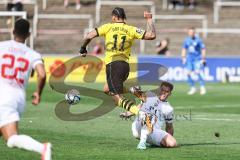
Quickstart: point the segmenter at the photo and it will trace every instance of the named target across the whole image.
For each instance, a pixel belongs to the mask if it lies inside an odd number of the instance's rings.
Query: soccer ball
[[[81,99],[79,91],[75,89],[72,89],[68,91],[65,95],[65,100],[66,100],[68,104],[73,105],[78,103]]]

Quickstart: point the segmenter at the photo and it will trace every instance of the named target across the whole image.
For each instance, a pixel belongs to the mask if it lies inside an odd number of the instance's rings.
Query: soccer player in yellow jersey
[[[115,101],[118,106],[122,96],[120,95],[124,93],[123,85],[124,81],[128,78],[129,72],[129,65],[128,61],[131,54],[131,48],[133,43],[135,39],[154,40],[156,37],[155,27],[154,26],[151,13],[145,11],[144,16],[147,21],[147,29],[146,31],[137,27],[126,24],[126,16],[125,12],[123,8],[116,7],[112,12],[112,22],[103,25],[88,33],[84,39],[84,41],[79,52],[82,56],[86,56],[87,52],[86,47],[93,38],[100,36],[105,38],[105,45],[106,53],[105,60],[106,66],[107,84],[104,88],[104,92],[107,93],[113,97]]]

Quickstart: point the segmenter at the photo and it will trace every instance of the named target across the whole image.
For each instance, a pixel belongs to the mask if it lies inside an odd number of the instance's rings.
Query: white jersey
[[[161,101],[155,93],[149,91],[147,92],[146,93],[146,101],[142,103],[142,106],[140,110],[146,113],[149,113],[156,116],[157,120],[154,126],[156,128],[157,128],[161,129],[162,127],[164,122],[167,123],[173,123],[173,107],[167,102],[165,102]],[[139,119],[138,117],[135,119]]]
[[[24,91],[26,86],[28,82],[28,80],[32,70],[33,69],[35,68],[36,64],[42,63],[42,59],[40,54],[31,49],[24,44],[11,40],[12,41],[8,41],[0,42],[0,87],[4,87],[4,88],[8,87],[12,87]]]
[[[5,41],[0,43],[0,100],[1,98],[0,105],[0,128],[10,123],[19,121],[21,113],[24,111],[25,101],[25,88],[28,82],[29,77],[32,70],[37,64],[42,63],[42,59],[39,53],[36,52],[29,48],[24,44],[13,41]]]

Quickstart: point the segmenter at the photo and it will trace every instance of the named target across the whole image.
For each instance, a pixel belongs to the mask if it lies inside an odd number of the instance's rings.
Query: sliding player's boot
[[[141,92],[141,86],[132,86],[134,87],[130,87],[129,90],[132,94],[135,94],[137,92]]]
[[[149,143],[145,143],[146,147],[150,147],[153,146]]]
[[[146,144],[142,142],[140,142],[137,147],[137,149],[143,150],[147,149]]]
[[[131,117],[136,116],[134,114],[129,111],[125,112],[123,112],[119,114],[119,116],[123,121],[123,119],[127,120],[131,120]]]
[[[205,95],[206,93],[206,88],[203,86],[201,86],[200,89],[200,95]]]
[[[134,86],[129,88],[129,92],[130,92],[135,95],[135,96],[139,98],[140,97],[142,96],[143,92],[141,89],[141,86]]]

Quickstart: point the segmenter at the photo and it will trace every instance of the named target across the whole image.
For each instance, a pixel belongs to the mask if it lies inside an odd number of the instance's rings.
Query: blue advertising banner
[[[141,81],[157,81],[162,80],[175,81],[186,81],[187,79],[187,71],[182,64],[181,59],[180,57],[176,58],[172,58],[155,56],[139,56],[138,59],[138,80]],[[204,75],[204,79],[209,82],[216,82],[223,81],[227,78],[225,77],[240,75],[240,57],[229,58],[211,57],[212,58],[207,58],[207,64],[203,69],[202,71]],[[197,76],[193,74],[193,78],[197,79]],[[148,76],[144,76],[142,75],[147,75]],[[163,72],[165,73],[163,76]],[[166,70],[167,67],[167,72]]]

